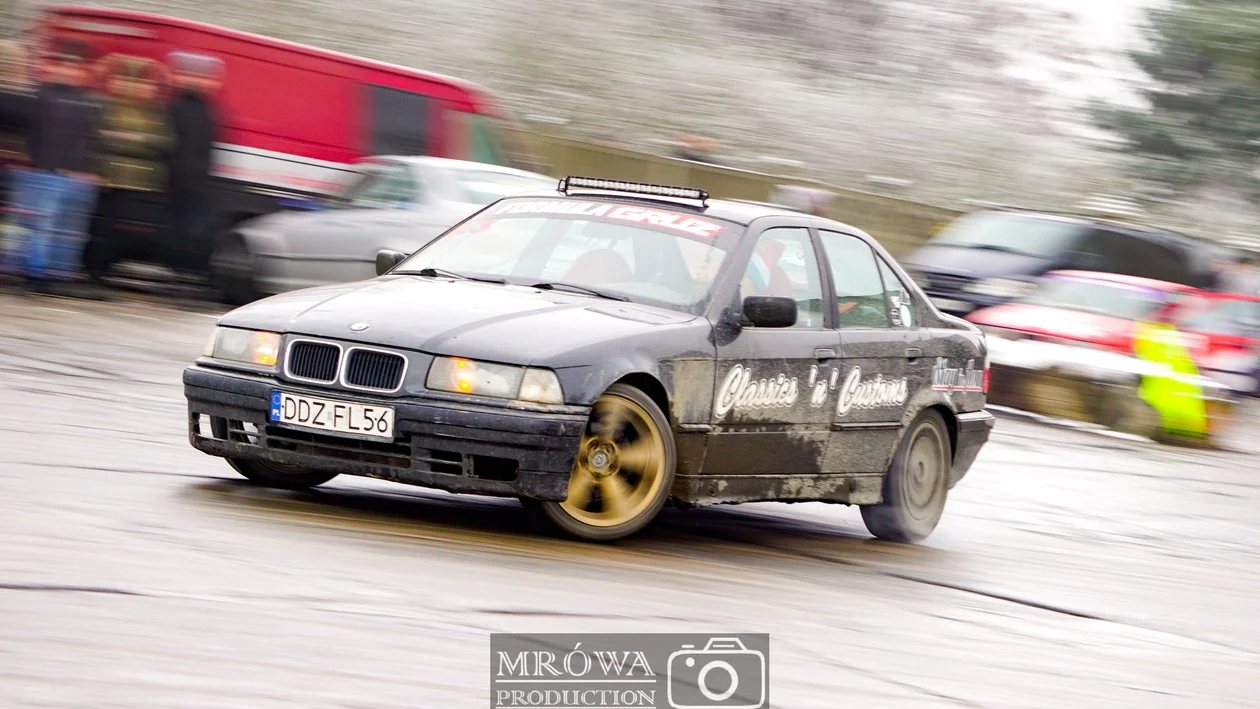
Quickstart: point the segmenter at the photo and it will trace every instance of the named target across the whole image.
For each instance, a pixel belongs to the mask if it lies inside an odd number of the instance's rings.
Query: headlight
[[[210,358],[265,367],[275,367],[277,360],[281,339],[281,334],[271,332],[219,327],[215,331],[205,349],[205,355]]]
[[[432,364],[426,380],[426,387],[433,390],[549,404],[564,404],[563,396],[559,381],[554,372],[547,370],[489,363],[453,357],[437,357]]]
[[[1000,298],[1016,298],[1027,294],[1037,287],[1034,283],[1014,279],[994,278],[987,278],[968,284],[963,290],[976,294]]]

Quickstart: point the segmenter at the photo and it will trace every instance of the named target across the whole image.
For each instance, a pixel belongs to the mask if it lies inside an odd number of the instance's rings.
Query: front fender
[[[239,237],[251,254],[262,257],[260,261],[267,261],[274,257],[282,257],[291,255],[291,250],[285,238],[273,230],[252,226],[247,222],[236,227],[230,234]]]
[[[556,370],[565,394],[566,403],[576,405],[589,406],[614,383],[629,376],[636,375],[647,375],[661,384],[672,401],[673,385],[672,373],[666,375],[658,362],[643,354],[630,352],[617,354],[596,365],[560,368]]]

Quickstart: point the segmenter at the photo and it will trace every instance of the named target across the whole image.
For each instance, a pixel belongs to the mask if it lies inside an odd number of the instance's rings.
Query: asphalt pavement
[[[515,501],[465,497],[345,477],[306,494],[250,487],[223,463],[188,447],[180,373],[204,347],[217,311],[152,296],[100,302],[0,293],[0,707],[486,707],[489,702],[489,632],[769,632],[771,705],[787,709],[918,707],[1256,707],[1260,671],[1260,514],[1260,425],[1239,424],[1239,452],[1179,449],[1005,417],[971,473],[951,495],[942,524],[926,543],[903,547],[870,539],[856,509],[818,504],[765,504],[667,513],[647,534],[610,546],[555,539],[534,529]]]

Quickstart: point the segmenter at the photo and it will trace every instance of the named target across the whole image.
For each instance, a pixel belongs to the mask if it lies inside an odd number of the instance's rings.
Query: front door
[[[808,228],[773,228],[762,233],[747,264],[739,298],[755,295],[789,296],[798,302],[798,318],[794,327],[770,329],[743,327],[731,342],[718,344],[717,385],[713,409],[715,431],[707,449],[702,473],[714,475],[797,475],[821,472],[831,423],[830,409],[817,393],[820,388],[825,399],[828,372],[838,365],[840,343],[837,332],[826,325],[822,304],[823,290],[818,257]]]
[[[832,434],[826,459],[826,472],[875,473],[886,471],[899,438],[910,395],[921,383],[926,362],[920,349],[913,309],[896,297],[896,291],[905,289],[899,285],[885,285],[880,262],[870,245],[860,238],[838,232],[820,231],[820,239],[831,271],[835,294],[835,314],[840,330],[841,352],[839,384],[834,400]]]

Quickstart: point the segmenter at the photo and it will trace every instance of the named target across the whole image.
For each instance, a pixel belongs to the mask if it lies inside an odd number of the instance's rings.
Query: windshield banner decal
[[[572,200],[529,200],[525,201],[508,201],[491,208],[484,214],[489,215],[513,215],[540,214],[567,215],[575,217],[597,217],[680,231],[697,237],[712,238],[726,227],[716,223],[678,213],[635,206]]]

